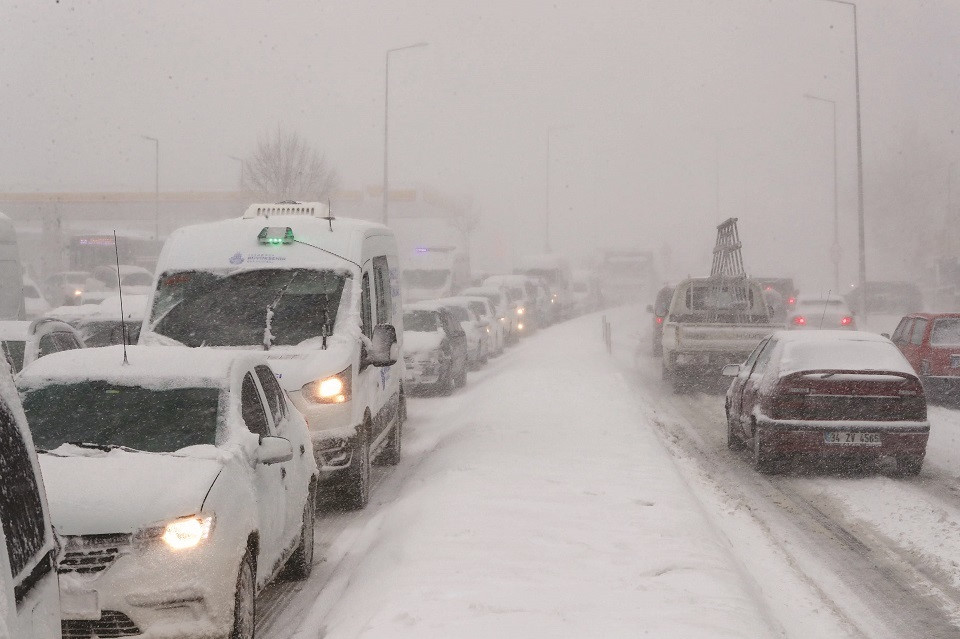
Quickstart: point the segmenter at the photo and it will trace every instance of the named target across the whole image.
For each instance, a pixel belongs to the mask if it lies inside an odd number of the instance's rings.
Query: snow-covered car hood
[[[439,349],[444,336],[440,330],[431,332],[407,331],[403,332],[403,349],[404,353],[413,354],[425,354],[437,349]]]
[[[39,458],[54,527],[63,535],[89,534],[132,533],[146,525],[195,513],[201,508],[204,499],[222,467],[218,460],[171,454],[132,452],[119,449],[107,452],[65,446],[52,453],[39,454]],[[58,455],[67,449],[78,454]]]

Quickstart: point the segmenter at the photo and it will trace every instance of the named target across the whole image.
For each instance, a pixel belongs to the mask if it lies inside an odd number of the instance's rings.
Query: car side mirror
[[[652,305],[647,305],[646,308],[646,312],[651,314],[654,313],[654,310]]]
[[[881,333],[881,336],[885,338],[890,339],[890,334],[888,333]]]
[[[293,450],[290,441],[282,437],[268,436],[261,437],[257,451],[257,462],[261,464],[268,465],[285,462],[291,460],[293,456]]]
[[[374,329],[371,344],[367,349],[365,364],[372,365],[376,367],[385,367],[395,364],[399,356],[399,349],[397,335],[395,327],[389,324],[379,324]]]
[[[728,364],[723,367],[722,371],[722,375],[726,377],[735,377],[739,375],[742,368],[742,364]]]

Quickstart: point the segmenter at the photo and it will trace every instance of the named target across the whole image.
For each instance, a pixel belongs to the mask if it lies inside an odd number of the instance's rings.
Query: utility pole
[[[389,181],[388,177],[389,161],[389,90],[390,84],[389,80],[390,58],[390,54],[399,51],[428,46],[428,42],[420,42],[414,44],[388,49],[385,54],[385,78],[384,101],[384,131],[383,174],[383,191],[382,220],[384,225],[388,225],[389,219],[388,201],[389,199]]]

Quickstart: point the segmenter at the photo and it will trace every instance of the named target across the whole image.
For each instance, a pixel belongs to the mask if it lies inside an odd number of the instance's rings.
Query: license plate
[[[950,359],[950,364],[951,368],[960,368],[960,355],[951,354]]]
[[[95,621],[101,619],[101,612],[97,590],[69,588],[61,588],[60,597],[61,616],[65,619],[82,620],[91,620]]]
[[[882,442],[880,433],[874,433],[850,432],[840,431],[824,432],[824,440],[826,444],[855,445],[879,446]]]

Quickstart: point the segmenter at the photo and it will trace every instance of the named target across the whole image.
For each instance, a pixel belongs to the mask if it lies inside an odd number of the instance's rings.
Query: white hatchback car
[[[65,546],[59,565],[62,597],[72,603],[64,613],[64,636],[254,637],[256,593],[284,569],[295,578],[308,576],[313,562],[314,494],[318,472],[304,419],[287,398],[262,354],[199,348],[128,347],[128,364],[120,346],[57,353],[34,362],[17,380],[42,467],[53,523]]]
[[[43,318],[31,321],[0,321],[0,347],[13,373],[17,374],[23,368],[40,357],[65,350],[84,348],[85,344],[79,333],[71,326],[65,322],[50,318]]]

